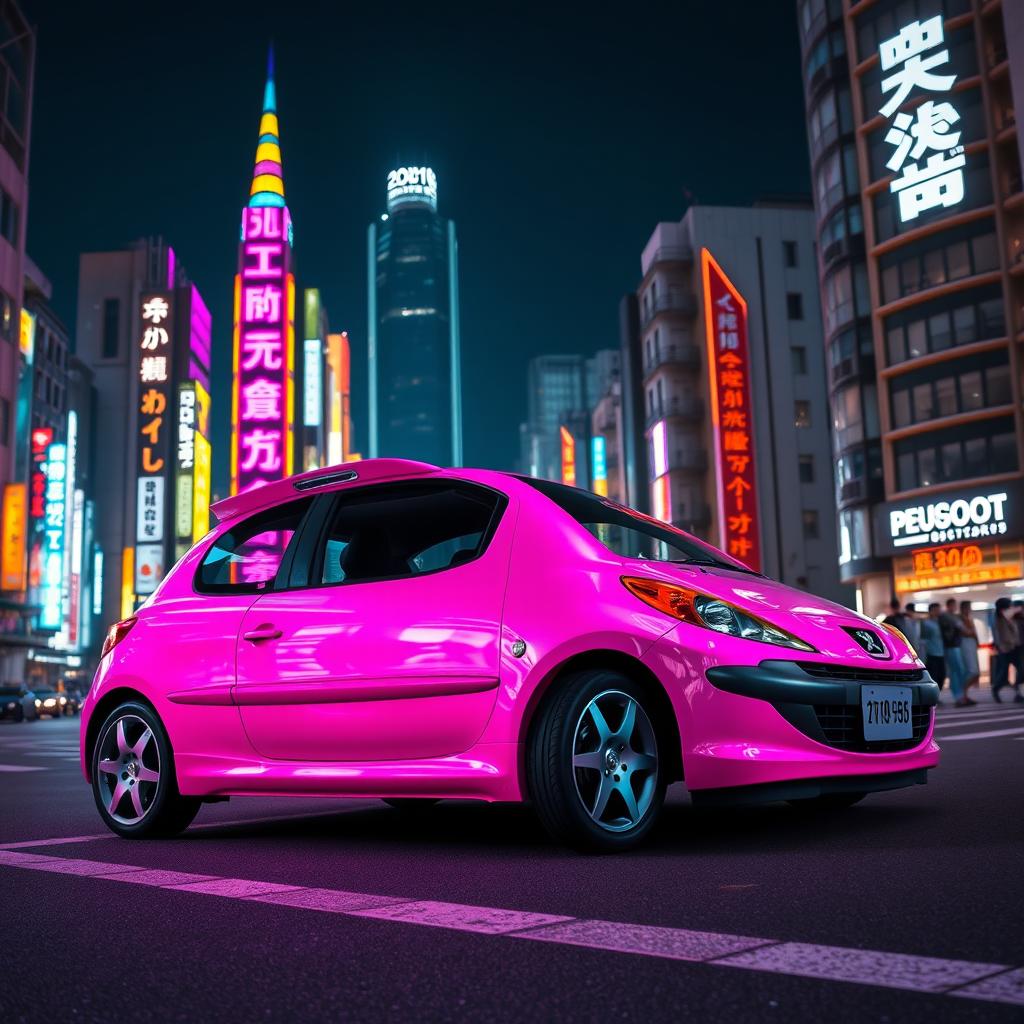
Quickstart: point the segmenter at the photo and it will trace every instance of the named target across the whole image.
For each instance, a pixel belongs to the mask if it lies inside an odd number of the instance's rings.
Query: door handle
[[[243,633],[243,639],[255,643],[260,641],[276,639],[282,637],[282,631],[276,628],[271,624],[263,624],[251,630]]]

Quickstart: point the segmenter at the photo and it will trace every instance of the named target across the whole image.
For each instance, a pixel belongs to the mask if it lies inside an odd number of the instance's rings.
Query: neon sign
[[[607,497],[608,491],[606,447],[606,438],[601,435],[594,435],[591,442],[592,483],[594,493]]]
[[[750,392],[746,302],[705,247],[701,255],[714,445],[718,471],[717,481],[720,546],[731,555],[758,572],[761,567],[758,503],[754,456],[752,401]]]
[[[402,167],[389,172],[387,178],[387,207],[389,212],[404,202],[426,202],[435,210],[437,206],[437,181],[435,173],[430,167]]]
[[[46,481],[43,499],[43,526],[42,569],[40,583],[40,601],[39,628],[47,630],[59,630],[62,625],[64,563],[67,487],[66,472],[67,446],[62,443],[51,443],[48,447],[43,469]]]
[[[561,479],[564,484],[575,486],[576,480],[575,439],[569,430],[564,425],[559,427],[560,433],[561,457]]]
[[[233,430],[231,458],[232,494],[240,493],[292,474],[293,451],[294,357],[294,278],[290,271],[290,218],[286,206],[247,207],[243,212],[243,237],[240,254],[240,269],[235,281],[234,367],[232,416]]]
[[[881,72],[888,73],[881,81],[881,92],[890,96],[878,112],[892,125],[884,140],[895,148],[886,165],[889,170],[902,175],[891,182],[890,191],[898,196],[899,220],[905,224],[929,209],[954,207],[964,199],[964,167],[966,159],[960,131],[952,129],[961,119],[952,102],[927,99],[911,112],[896,112],[915,88],[935,93],[950,93],[956,81],[956,74],[937,74],[936,69],[949,62],[949,49],[936,50],[944,43],[943,16],[937,15],[923,22],[913,21],[904,26],[896,36],[882,41],[879,47]]]
[[[930,502],[909,507],[890,509],[889,524],[893,547],[906,547],[920,544],[979,538],[1005,534],[1007,530],[1008,494],[1004,491]]]

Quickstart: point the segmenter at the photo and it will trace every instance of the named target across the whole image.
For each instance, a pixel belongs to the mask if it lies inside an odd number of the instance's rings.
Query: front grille
[[[906,739],[868,742],[864,740],[862,708],[858,705],[815,705],[814,709],[827,744],[833,747],[847,751],[872,753],[900,751],[910,749],[920,744],[926,735],[931,720],[931,707],[912,706],[912,738]]]
[[[848,681],[893,683],[916,682],[923,680],[925,676],[924,670],[919,668],[903,670],[891,669],[877,669],[864,666],[842,666],[828,663],[798,662],[799,668],[812,677]]]

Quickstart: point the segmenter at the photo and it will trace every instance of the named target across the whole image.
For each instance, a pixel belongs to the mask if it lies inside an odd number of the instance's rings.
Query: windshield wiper
[[[718,568],[750,574],[757,576],[762,576],[762,574],[745,566],[734,565],[716,560],[707,558],[687,558],[685,559],[676,559],[666,560],[673,564],[692,565],[712,567]]]

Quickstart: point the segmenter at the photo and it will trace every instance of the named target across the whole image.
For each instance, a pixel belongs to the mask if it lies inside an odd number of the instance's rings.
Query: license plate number
[[[901,739],[911,739],[913,734],[912,717],[912,690],[908,687],[884,686],[861,686],[861,697],[864,735],[865,741]]]

